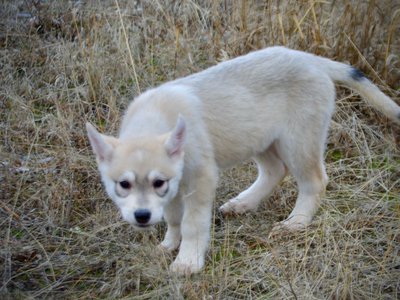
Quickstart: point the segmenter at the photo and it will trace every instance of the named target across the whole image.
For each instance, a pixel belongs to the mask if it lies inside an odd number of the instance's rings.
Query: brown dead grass
[[[215,212],[212,240],[205,271],[190,278],[176,278],[166,270],[173,257],[155,251],[165,229],[162,224],[147,234],[135,232],[121,220],[116,209],[104,194],[84,130],[87,119],[109,134],[117,131],[121,112],[135,95],[151,86],[203,69],[220,61],[267,46],[280,44],[348,62],[360,68],[386,92],[399,102],[400,62],[400,4],[396,1],[357,1],[349,0],[327,1],[144,1],[2,1],[0,13],[0,127],[2,142],[0,146],[0,233],[0,267],[1,281],[0,294],[3,299],[76,299],[99,298],[140,299],[166,298],[181,299],[231,299],[235,298],[292,299],[400,299],[400,181],[399,130],[350,92],[340,89],[326,156],[330,182],[323,205],[311,226],[304,232],[267,239],[272,224],[288,215],[296,196],[296,186],[289,177],[255,214],[225,219]],[[253,165],[248,163],[222,173],[215,207],[247,187],[257,175]]]

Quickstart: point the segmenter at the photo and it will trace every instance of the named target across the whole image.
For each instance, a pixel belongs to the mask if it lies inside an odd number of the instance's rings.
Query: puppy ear
[[[118,141],[114,138],[105,136],[99,133],[90,123],[86,123],[86,126],[87,132],[91,146],[99,162],[102,162],[111,160],[113,152],[114,147]]]
[[[168,155],[172,158],[176,158],[182,155],[186,136],[186,126],[184,118],[180,115],[179,115],[174,129],[173,129],[165,143],[165,147]]]

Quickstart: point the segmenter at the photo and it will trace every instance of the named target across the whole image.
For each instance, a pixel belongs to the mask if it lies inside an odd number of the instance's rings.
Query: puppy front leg
[[[196,182],[191,193],[182,199],[184,210],[181,228],[182,239],[179,252],[175,260],[171,266],[171,271],[181,274],[189,274],[199,272],[204,266],[205,255],[209,244],[211,223],[212,207],[212,203],[215,193],[215,188],[217,179],[216,176],[204,175],[203,171],[201,175],[197,174],[196,178]]]
[[[186,199],[184,215],[181,226],[182,239],[179,252],[175,260],[171,266],[171,271],[182,274],[187,274],[199,272],[203,267],[205,254],[207,250],[210,237],[211,213],[211,197],[209,197],[207,202],[192,195],[190,199]]]
[[[179,247],[181,236],[181,226],[183,211],[183,206],[180,195],[176,196],[166,207],[164,213],[164,217],[167,224],[167,231],[163,241],[161,242],[160,247],[166,250],[171,251],[175,250]]]

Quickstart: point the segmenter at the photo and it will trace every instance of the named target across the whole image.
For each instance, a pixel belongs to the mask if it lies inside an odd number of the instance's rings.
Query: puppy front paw
[[[196,273],[200,272],[204,266],[204,261],[200,259],[196,261],[192,260],[183,261],[183,260],[177,257],[175,261],[170,265],[170,271],[176,274],[186,276]]]
[[[164,251],[172,252],[173,251],[178,249],[179,248],[180,240],[176,240],[164,239],[158,246],[158,248]]]
[[[180,232],[180,228],[179,226],[175,226],[169,225],[165,236],[162,242],[160,243],[159,248],[165,250],[169,251],[171,252],[179,248],[181,237]]]
[[[170,266],[170,271],[178,275],[185,276],[186,276],[200,272],[203,266],[199,266],[198,264],[190,264],[192,263],[187,264],[179,262],[173,262]]]

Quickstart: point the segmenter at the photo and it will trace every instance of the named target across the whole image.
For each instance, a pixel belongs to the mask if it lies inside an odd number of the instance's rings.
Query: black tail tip
[[[358,81],[362,80],[362,79],[366,78],[365,74],[361,71],[355,68],[352,68],[350,74],[353,80]]]

